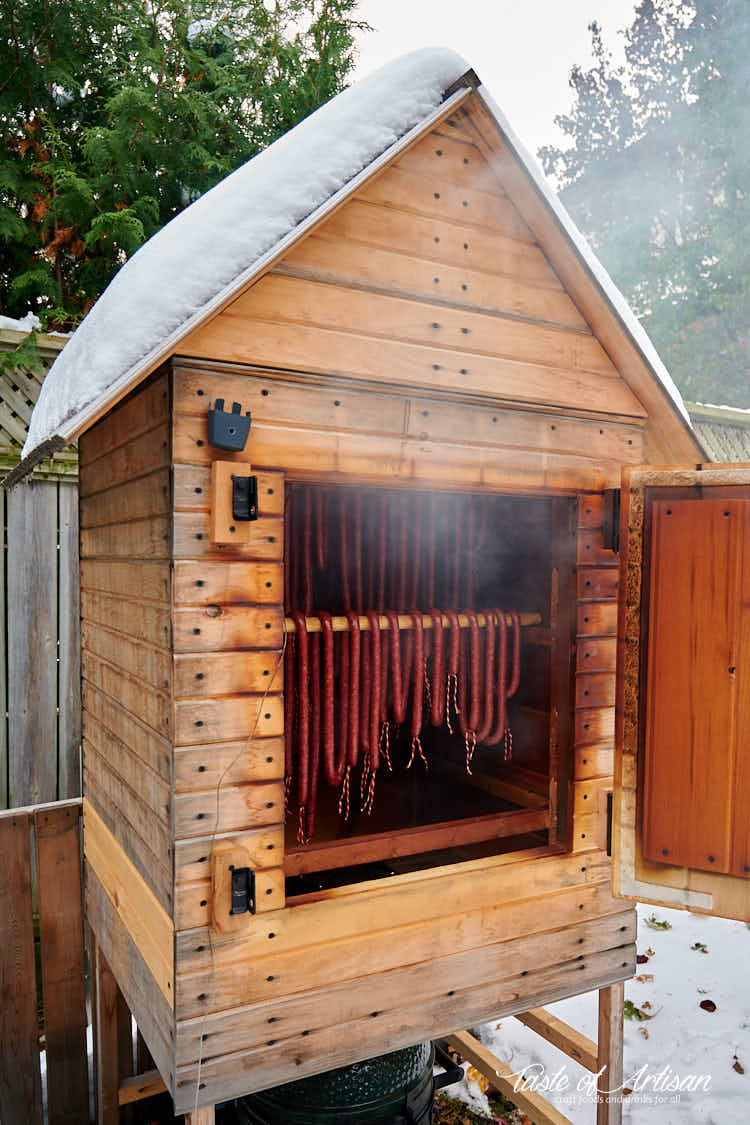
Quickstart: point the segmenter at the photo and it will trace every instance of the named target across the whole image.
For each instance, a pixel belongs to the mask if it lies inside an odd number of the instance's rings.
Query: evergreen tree
[[[571,112],[556,119],[572,143],[569,148],[546,147],[539,153],[546,171],[557,178],[567,207],[631,302],[686,397],[750,407],[750,281],[746,267],[750,233],[750,105],[747,94],[750,71],[750,17],[745,0],[642,0],[625,35],[625,62],[616,65],[596,23],[591,25],[594,65],[589,69],[574,68],[569,79],[575,96]]]
[[[176,213],[343,88],[354,61],[354,32],[366,26],[354,18],[358,0],[123,0],[116,4],[88,0],[0,0],[0,126],[4,135],[0,165],[0,312],[13,317],[33,309],[48,329],[70,330],[77,324],[129,255]]]

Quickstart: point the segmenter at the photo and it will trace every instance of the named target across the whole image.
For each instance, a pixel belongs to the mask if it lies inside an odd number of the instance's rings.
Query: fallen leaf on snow
[[[642,983],[646,983],[653,982],[654,978],[653,974],[640,974],[635,977],[637,982]]]
[[[701,942],[697,941],[690,947],[692,951],[698,951],[703,953],[707,955],[709,951],[707,946]]]
[[[733,1070],[739,1074],[744,1075],[745,1071],[744,1067],[739,1060],[735,1053],[733,1064]]]
[[[716,1004],[712,1000],[708,999],[700,1002],[700,1008],[708,1012],[712,1012],[716,1011]]]
[[[649,1032],[647,1028],[643,1027],[642,1027],[638,1029],[641,1034],[645,1039],[649,1039]]]
[[[657,920],[655,915],[653,914],[645,920],[645,924],[650,928],[656,930],[668,930],[672,928],[671,923],[665,920]]]

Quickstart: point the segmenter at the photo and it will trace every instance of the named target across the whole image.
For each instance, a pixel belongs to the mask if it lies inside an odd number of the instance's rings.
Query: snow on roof
[[[358,178],[441,112],[446,90],[468,71],[467,62],[451,50],[425,49],[396,59],[337,96],[176,216],[126,262],[76,331],[48,373],[31,420],[23,455],[27,459],[12,475],[19,478],[46,450],[63,446],[174,349],[182,337],[219,308],[342,194],[352,191]],[[482,86],[478,90],[585,265],[598,282],[627,331],[687,425],[691,424],[681,397],[641,325],[546,182],[535,160],[525,149]]]
[[[440,105],[446,89],[468,70],[466,61],[450,50],[424,49],[399,58],[338,95],[185,209],[150,239],[124,265],[85,318],[49,372],[31,420],[23,456],[58,434],[67,436],[65,424],[145,360],[160,344],[198,317],[221,294],[232,289],[265,253],[275,247],[290,231]]]

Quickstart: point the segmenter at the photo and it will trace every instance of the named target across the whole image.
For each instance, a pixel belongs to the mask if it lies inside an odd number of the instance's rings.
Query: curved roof
[[[327,103],[180,213],[137,251],[120,270],[69,341],[48,374],[32,417],[21,463],[6,483],[20,479],[39,459],[72,440],[176,348],[181,338],[216,312],[263,269],[268,261],[297,239],[326,211],[357,188],[359,180],[428,126],[451,102],[450,90],[462,80],[475,86],[476,78],[461,57],[450,50],[428,49],[414,52],[393,61]],[[482,86],[477,90],[498,126],[509,139],[531,182],[552,211],[583,266],[597,282],[641,356],[688,426],[689,422],[681,397],[637,320],[547,184],[536,161],[523,148]]]

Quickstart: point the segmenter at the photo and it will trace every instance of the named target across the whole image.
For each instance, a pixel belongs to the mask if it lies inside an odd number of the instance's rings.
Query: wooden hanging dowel
[[[537,626],[541,624],[542,618],[540,613],[519,613],[521,627]],[[349,630],[347,618],[343,616],[333,616],[332,621],[333,632],[343,632]],[[318,633],[322,631],[319,619],[313,615],[305,618],[308,633]],[[413,629],[413,621],[411,615],[398,615],[399,629],[404,630]],[[288,634],[296,633],[296,628],[294,621],[290,618],[284,618],[284,632]],[[370,625],[368,617],[360,616],[359,621],[361,631],[369,631]],[[433,625],[432,617],[423,616],[423,629],[431,629]],[[389,628],[388,619],[384,616],[379,616],[380,629],[386,630]],[[464,629],[468,624],[468,618],[463,614],[458,614],[459,625]],[[486,618],[482,613],[476,613],[477,622],[481,628],[486,625]],[[449,627],[449,619],[443,615],[442,621],[445,628]],[[512,621],[510,615],[506,613],[506,624],[511,627]]]

